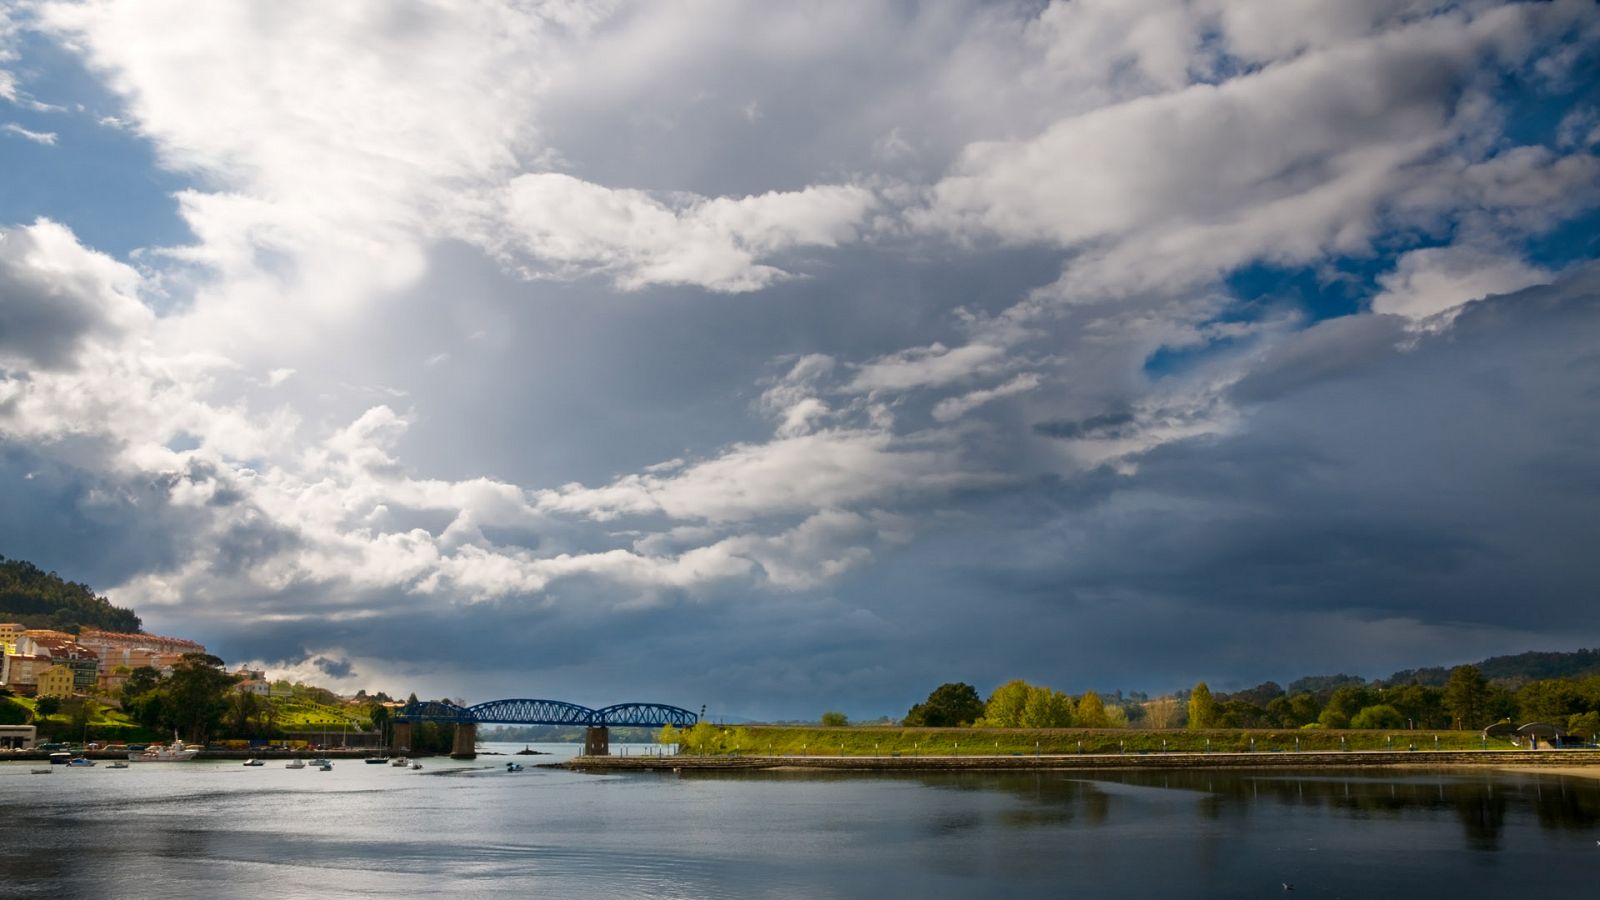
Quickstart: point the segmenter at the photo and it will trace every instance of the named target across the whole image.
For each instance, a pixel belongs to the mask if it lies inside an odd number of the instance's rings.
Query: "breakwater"
[[[1440,751],[1192,752],[1109,754],[922,756],[580,756],[554,766],[585,772],[810,769],[844,771],[905,771],[1016,770],[1308,769],[1372,769],[1406,767],[1600,767],[1600,750],[1448,750]]]

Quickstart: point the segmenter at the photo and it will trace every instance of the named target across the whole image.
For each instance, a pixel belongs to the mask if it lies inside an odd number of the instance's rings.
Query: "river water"
[[[1112,773],[1041,772],[867,775],[805,772],[590,775],[532,768],[508,774],[505,761],[549,761],[552,757],[483,757],[469,764],[429,758],[421,772],[340,760],[330,772],[198,762],[28,773],[42,764],[0,763],[0,896],[67,898],[366,897],[968,898],[973,897],[1281,897],[1288,882],[1297,897],[1592,896],[1600,879],[1600,781],[1568,776],[1465,772],[1348,777],[1320,774],[1182,772]],[[535,745],[565,757],[575,748]],[[522,745],[489,745],[508,754]]]

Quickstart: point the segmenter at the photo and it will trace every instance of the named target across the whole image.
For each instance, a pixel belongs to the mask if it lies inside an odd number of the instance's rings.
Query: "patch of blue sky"
[[[1538,70],[1507,73],[1496,85],[1495,98],[1503,114],[1502,127],[1505,140],[1511,146],[1538,145],[1557,147],[1561,122],[1568,113],[1575,109],[1600,105],[1600,54],[1594,48],[1579,46],[1573,59],[1560,75],[1554,78],[1539,74]]]
[[[1588,260],[1600,258],[1600,209],[1593,209],[1565,222],[1550,232],[1530,239],[1526,245],[1526,255],[1530,262],[1547,268],[1558,269]]]
[[[28,65],[19,71],[19,99],[30,98],[38,104],[0,102],[0,121],[39,135],[55,135],[52,144],[9,130],[0,132],[0,225],[25,224],[43,216],[69,226],[86,245],[125,260],[137,248],[183,244],[193,237],[178,213],[174,193],[191,184],[190,180],[159,167],[153,146],[143,137],[121,124],[121,102],[90,75],[75,55],[36,36],[24,36],[21,52]]]

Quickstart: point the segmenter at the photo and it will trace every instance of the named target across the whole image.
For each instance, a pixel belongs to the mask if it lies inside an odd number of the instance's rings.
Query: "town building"
[[[25,626],[19,623],[0,623],[0,653],[16,653],[16,640],[26,631]]]
[[[98,655],[92,650],[77,642],[74,636],[68,633],[41,629],[29,629],[17,640],[18,654],[50,660],[53,665],[66,666],[74,671],[74,690],[78,693],[90,693],[97,687],[100,665]]]
[[[116,657],[125,650],[143,650],[147,652],[168,653],[181,657],[186,653],[205,653],[205,645],[179,637],[166,637],[161,634],[148,634],[137,631],[126,633],[119,631],[102,631],[98,628],[84,628],[82,634],[78,634],[78,643],[97,653],[104,660]]]
[[[7,653],[0,660],[0,685],[17,693],[25,695],[31,695],[36,691],[38,675],[55,664],[50,658],[12,653]]]
[[[237,692],[254,694],[258,696],[269,696],[271,692],[270,683],[263,679],[257,678],[248,678],[237,683],[233,689]]]
[[[37,739],[37,727],[32,725],[0,725],[0,749],[13,749],[24,750],[33,748]]]
[[[64,699],[72,697],[77,692],[75,688],[76,670],[70,666],[57,664],[38,674],[36,682],[36,696],[43,698],[50,697]]]

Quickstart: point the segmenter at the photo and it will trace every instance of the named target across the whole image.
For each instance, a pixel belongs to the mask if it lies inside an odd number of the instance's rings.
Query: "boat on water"
[[[404,768],[409,767],[411,763],[407,758],[402,756],[394,759],[390,762],[391,767]]]
[[[57,751],[49,754],[48,758],[51,765],[68,765],[73,758],[73,753],[66,751]]]
[[[324,763],[316,767],[321,771],[331,771],[333,767],[332,763],[325,761]]]
[[[255,758],[249,758],[241,764],[246,767],[260,767],[266,765],[262,760]]]
[[[42,774],[47,775],[52,773],[52,769],[48,768],[33,768],[29,771],[33,774]]]
[[[118,760],[111,763],[108,768],[113,769],[129,769],[129,764],[125,761]]]
[[[326,758],[315,758],[310,761],[309,765],[314,768],[331,768],[333,764],[332,761]]]
[[[524,768],[522,764],[514,762],[507,762],[506,767],[508,772],[520,772],[524,770]]]
[[[420,770],[423,768],[422,764],[417,762],[413,762],[409,767],[413,770]]]
[[[372,755],[365,758],[364,761],[367,764],[381,765],[389,762],[390,760],[388,756],[384,755]]]
[[[168,762],[185,761],[193,759],[200,751],[196,748],[189,748],[180,740],[174,740],[170,747],[157,744],[150,745],[141,752],[129,752],[128,757],[130,761],[147,762]]]
[[[66,764],[68,767],[79,768],[94,767],[96,762],[81,756],[70,759]]]
[[[306,763],[300,759],[294,759],[285,766],[286,769],[301,769],[306,768]]]

